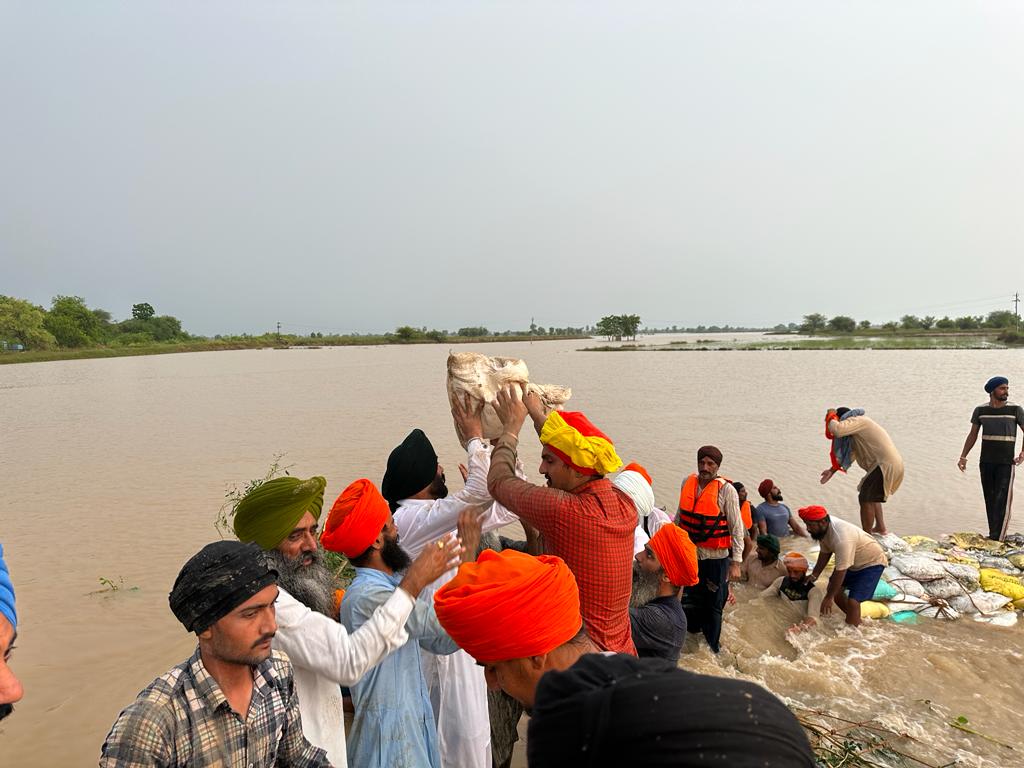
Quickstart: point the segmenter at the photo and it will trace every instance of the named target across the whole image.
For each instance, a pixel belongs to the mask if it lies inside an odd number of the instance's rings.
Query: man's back
[[[639,657],[659,657],[677,661],[686,635],[686,618],[678,596],[669,595],[655,598],[642,606],[629,609],[633,641]]]

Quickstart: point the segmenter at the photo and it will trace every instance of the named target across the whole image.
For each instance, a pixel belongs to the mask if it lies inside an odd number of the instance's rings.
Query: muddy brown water
[[[178,568],[198,548],[217,537],[213,523],[228,486],[262,474],[278,453],[297,475],[325,474],[329,501],[350,481],[364,475],[379,482],[389,450],[414,426],[429,433],[452,480],[460,455],[444,394],[446,346],[241,351],[0,366],[0,535],[19,594],[20,634],[12,664],[24,682],[26,698],[0,727],[0,763],[15,766],[76,766],[94,764],[104,736],[117,714],[148,682],[191,653],[193,642],[168,611],[166,596]],[[580,341],[481,345],[476,351],[526,358],[534,380],[573,386],[572,407],[583,410],[614,439],[624,460],[640,460],[651,472],[659,505],[674,506],[680,477],[692,470],[697,446],[711,442],[724,450],[723,474],[752,486],[771,475],[793,507],[816,501],[848,520],[857,520],[855,489],[859,469],[822,487],[817,478],[827,462],[821,418],[827,405],[859,406],[888,429],[907,462],[905,483],[887,506],[889,526],[899,534],[979,530],[985,518],[974,460],[966,476],[954,468],[973,407],[986,399],[980,384],[996,372],[1014,378],[1024,359],[1019,351],[820,351],[628,353],[579,353]],[[855,632],[831,623],[794,640],[784,637],[790,618],[769,605],[751,603],[744,591],[728,616],[719,658],[695,645],[680,663],[702,672],[745,677],[762,683],[791,703],[858,720],[874,718],[926,741],[938,755],[984,766],[1024,765],[1020,712],[1024,710],[1024,631],[928,620],[913,628],[880,621]],[[1018,746],[1014,751],[947,726],[958,715],[989,736]],[[533,473],[540,449],[525,440],[524,457]],[[120,588],[95,595],[104,577]]]

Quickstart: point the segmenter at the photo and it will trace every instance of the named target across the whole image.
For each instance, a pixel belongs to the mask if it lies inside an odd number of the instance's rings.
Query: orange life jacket
[[[728,481],[721,477],[717,477],[706,485],[698,497],[698,474],[692,474],[684,481],[680,494],[678,513],[680,526],[685,529],[694,544],[707,548],[727,549],[731,547],[731,535],[726,512],[719,508],[718,498],[721,489]]]
[[[741,504],[740,511],[745,531],[749,531],[753,524],[752,518],[751,505],[748,499]]]

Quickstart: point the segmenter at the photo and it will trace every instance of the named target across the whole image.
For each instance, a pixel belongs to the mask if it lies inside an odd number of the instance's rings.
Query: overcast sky
[[[280,320],[289,331],[385,331],[403,324],[449,329],[480,324],[497,329],[590,324],[606,313],[637,313],[648,325],[776,324],[816,311],[882,321],[906,314],[967,314],[1007,308],[1024,270],[1024,2],[582,2],[188,2],[7,0],[0,9],[0,292],[47,305],[55,294],[73,294],[125,318],[133,302],[148,301],[195,333],[264,332]]]

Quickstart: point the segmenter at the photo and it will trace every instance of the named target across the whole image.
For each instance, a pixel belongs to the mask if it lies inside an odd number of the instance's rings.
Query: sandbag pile
[[[965,532],[945,535],[937,540],[922,536],[898,537],[892,534],[875,537],[888,555],[890,564],[884,571],[873,599],[886,605],[892,618],[898,622],[918,617],[956,619],[963,615],[972,615],[977,620],[1000,626],[1013,626],[1024,607],[1024,537],[1013,533],[1003,542],[994,542],[976,533]],[[883,616],[885,611],[874,611]]]

